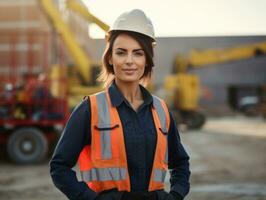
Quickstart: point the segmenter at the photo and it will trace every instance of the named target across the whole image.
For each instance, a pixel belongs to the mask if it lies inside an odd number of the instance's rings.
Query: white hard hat
[[[133,9],[133,10],[124,13],[119,16],[116,20],[113,25],[108,32],[108,33],[112,31],[117,30],[131,31],[143,34],[151,38],[155,41],[154,29],[153,25],[151,21],[145,14],[142,10],[137,9]]]

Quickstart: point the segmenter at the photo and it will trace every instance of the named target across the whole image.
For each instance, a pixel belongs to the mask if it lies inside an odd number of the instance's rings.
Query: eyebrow
[[[134,49],[133,52],[140,51],[145,51],[141,48],[137,49]],[[121,48],[117,48],[114,50],[118,50],[127,51],[127,49]]]

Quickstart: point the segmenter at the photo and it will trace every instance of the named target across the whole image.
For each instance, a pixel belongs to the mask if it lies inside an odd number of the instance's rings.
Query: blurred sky
[[[241,35],[266,35],[266,0],[82,0],[88,7],[91,12],[99,18],[108,24],[111,25],[114,21],[122,12],[137,8],[142,9],[151,19],[155,28],[156,37],[175,36],[208,36]],[[95,37],[102,37],[104,36],[103,32],[99,32],[98,28],[92,27],[89,33]]]

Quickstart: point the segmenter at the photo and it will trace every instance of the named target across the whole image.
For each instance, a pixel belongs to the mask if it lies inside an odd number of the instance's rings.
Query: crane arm
[[[109,30],[109,26],[105,23],[95,16],[85,7],[77,2],[76,2],[72,0],[68,0],[66,6],[67,4],[67,7],[80,15],[88,21],[94,23],[100,27],[100,28],[106,32]]]
[[[237,61],[243,59],[247,59],[255,56],[259,54],[266,54],[266,42],[261,42],[259,43],[251,44],[247,45],[243,45],[227,49],[213,49],[204,51],[200,51],[192,50],[188,57],[178,56],[176,58],[176,62],[177,72],[184,72],[186,71],[188,67],[197,68],[205,66],[205,65],[222,63],[226,62]]]
[[[91,69],[90,71],[91,66],[91,62],[82,48],[80,47],[73,34],[64,21],[61,16],[58,10],[54,5],[52,1],[54,0],[40,0],[41,4],[44,9],[44,10],[49,17],[58,33],[60,34],[65,44],[73,58],[75,63],[76,63],[79,71],[81,75],[86,82],[90,82],[91,80]]]

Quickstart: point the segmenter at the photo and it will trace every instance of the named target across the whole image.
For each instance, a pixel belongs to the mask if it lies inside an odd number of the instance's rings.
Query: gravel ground
[[[235,200],[266,200],[266,158],[265,154],[266,144],[266,122],[258,118],[252,119],[241,117],[225,117],[223,118],[213,118],[209,119],[205,127],[199,131],[187,131],[180,128],[182,141],[191,157],[191,169],[192,173],[191,182],[191,191],[185,200],[222,200],[226,199]],[[66,197],[57,190],[52,183],[48,171],[48,161],[40,165],[18,166],[12,164],[5,160],[0,160],[0,199],[7,200],[46,200],[50,199],[57,200],[66,199]],[[166,190],[170,186],[166,184]]]

